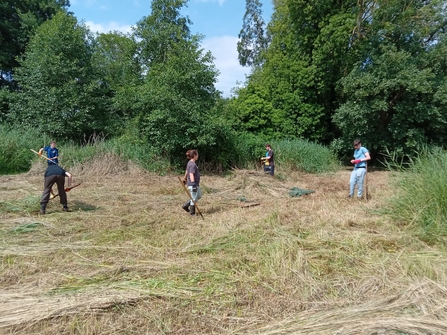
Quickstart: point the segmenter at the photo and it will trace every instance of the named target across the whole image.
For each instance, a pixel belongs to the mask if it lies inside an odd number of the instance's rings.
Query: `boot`
[[[189,200],[182,206],[182,210],[183,208],[186,212],[190,212],[190,208],[189,210],[190,204],[190,200]]]
[[[69,210],[68,206],[66,204],[64,205],[63,206],[63,210],[64,212],[68,212]]]
[[[46,210],[46,204],[41,204],[40,214],[43,214],[41,215],[45,214]]]
[[[190,213],[191,215],[195,215],[195,207],[196,206],[192,205],[190,207]]]

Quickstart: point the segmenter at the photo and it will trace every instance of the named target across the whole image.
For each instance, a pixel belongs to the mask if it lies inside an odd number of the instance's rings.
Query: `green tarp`
[[[316,192],[313,190],[307,190],[301,189],[297,187],[292,187],[294,188],[290,189],[289,194],[291,197],[298,197],[303,195],[310,194]]]

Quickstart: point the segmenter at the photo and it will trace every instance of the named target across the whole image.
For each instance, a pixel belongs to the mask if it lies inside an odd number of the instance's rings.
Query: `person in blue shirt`
[[[350,163],[355,164],[350,179],[350,192],[348,197],[351,198],[354,196],[354,191],[356,184],[358,184],[357,197],[360,198],[362,197],[363,188],[363,184],[366,173],[367,161],[371,159],[368,149],[362,146],[360,140],[356,139],[353,143],[354,147],[354,158]]]
[[[47,160],[48,165],[58,165],[58,157],[59,155],[58,150],[56,147],[56,143],[55,141],[51,141],[49,146],[45,146],[45,147],[40,149],[39,151],[39,155],[43,155],[42,154],[44,150],[47,154],[47,158],[50,160]]]

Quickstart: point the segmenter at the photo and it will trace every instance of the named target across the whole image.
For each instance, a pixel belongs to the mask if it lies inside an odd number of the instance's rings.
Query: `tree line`
[[[270,23],[266,24],[262,18],[262,6],[259,0],[247,0],[238,46],[240,64],[251,68],[244,87],[235,89],[232,97],[226,98],[214,87],[219,73],[214,65],[212,53],[201,48],[202,34],[191,34],[189,18],[180,13],[188,0],[152,0],[150,13],[135,24],[131,33],[110,32],[103,34],[94,34],[70,12],[68,0],[30,0],[26,1],[0,0],[0,86],[0,123],[23,128],[29,127],[55,138],[79,141],[94,134],[102,133],[133,143],[149,144],[157,154],[166,157],[183,157],[183,151],[192,147],[199,148],[205,159],[231,165],[236,161],[240,146],[248,147],[265,140],[302,138],[330,146],[340,154],[347,152],[353,139],[358,137],[375,152],[386,148],[407,154],[421,143],[444,145],[447,96],[446,1],[361,0],[351,1],[320,0],[311,2],[302,0],[273,0],[274,10]]]

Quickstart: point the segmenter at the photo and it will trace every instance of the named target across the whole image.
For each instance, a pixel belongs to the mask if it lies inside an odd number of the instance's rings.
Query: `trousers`
[[[202,198],[202,191],[200,187],[198,185],[197,188],[197,192],[193,192],[192,190],[193,188],[192,186],[188,186],[188,189],[190,193],[193,200],[193,201],[190,201],[190,205],[193,206],[196,201],[197,201]],[[194,203],[192,202],[194,201]]]
[[[52,175],[54,176],[49,176],[45,178],[44,185],[44,190],[41,199],[40,203],[46,205],[49,201],[51,188],[55,183],[57,186],[61,205],[66,205],[67,203],[67,197],[64,186],[65,184],[65,176],[61,175]]]
[[[358,188],[357,193],[357,197],[362,197],[364,179],[366,174],[366,169],[364,168],[354,168],[351,174],[350,181],[350,195],[353,196],[354,194],[354,190],[357,183]]]

